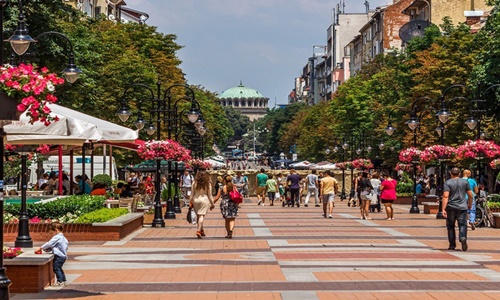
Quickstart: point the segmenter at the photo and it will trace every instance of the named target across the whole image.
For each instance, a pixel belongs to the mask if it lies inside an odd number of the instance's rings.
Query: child
[[[53,270],[57,278],[57,282],[52,286],[63,286],[67,285],[66,278],[62,267],[67,258],[68,240],[64,237],[63,232],[63,227],[59,222],[55,222],[51,224],[50,231],[55,231],[56,233],[51,239],[51,240],[41,246],[37,251],[39,252],[43,250],[47,252],[52,251],[54,255],[53,266]]]

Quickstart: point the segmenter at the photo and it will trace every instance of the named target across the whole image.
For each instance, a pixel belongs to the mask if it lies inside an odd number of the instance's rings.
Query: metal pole
[[[345,186],[345,168],[343,168],[342,171],[342,184],[341,201],[342,201],[346,199]],[[342,161],[345,162],[345,149],[342,148]]]
[[[167,172],[168,184],[167,188],[168,192],[167,201],[167,208],[164,217],[166,219],[175,219],[176,217],[174,210],[173,204],[173,200],[171,196],[171,190],[172,192],[171,186],[175,181],[172,175],[172,167],[171,160],[168,160],[167,165],[168,167]],[[166,101],[167,109],[166,113],[167,113],[167,131],[169,141],[172,137],[172,116],[171,101],[170,92],[168,92],[168,98],[162,101]],[[158,92],[160,91],[158,84]],[[172,85],[169,89],[173,87]]]
[[[165,223],[162,217],[162,210],[160,190],[160,181],[159,179],[161,171],[161,159],[156,159],[156,169],[155,188],[157,192],[155,196],[155,204],[154,219],[152,222],[152,227],[165,227]],[[157,120],[156,137],[159,142],[161,136],[160,101],[161,92],[160,89],[161,85],[159,81],[157,83],[157,98],[153,100],[153,110],[155,107],[155,101],[156,103]]]
[[[416,192],[416,178],[417,180],[416,173],[416,165],[418,165],[414,162],[412,162],[413,168],[413,188],[412,205],[410,210],[410,214],[411,213],[419,214],[420,212],[418,205],[418,198]],[[417,129],[416,127],[413,131],[413,147],[416,148],[417,146]]]
[[[3,121],[0,121],[2,127],[0,127],[0,212],[3,217],[4,210],[4,199],[3,195],[4,173],[4,138],[6,137],[6,133],[3,127]],[[9,300],[9,287],[11,282],[7,276],[5,270],[3,263],[3,255],[0,255],[0,300]],[[2,231],[0,235],[0,245],[3,250],[3,240],[4,228],[2,222]],[[0,6],[3,14],[3,5],[5,5],[4,1],[0,1]],[[2,6],[1,4],[3,2]]]
[[[442,213],[442,196],[444,191],[445,175],[444,168],[444,164],[442,160],[440,163],[440,167],[441,187],[441,191],[439,197],[439,202],[438,211],[436,215],[436,219],[445,219]],[[442,124],[440,139],[440,144],[444,146],[444,133],[445,131],[444,124]]]
[[[18,228],[18,235],[15,242],[15,247],[28,248],[33,248],[33,242],[29,234],[29,218],[27,212],[26,202],[27,202],[26,196],[27,184],[27,169],[26,165],[27,161],[27,157],[24,153],[21,156],[21,207]]]
[[[174,205],[173,209],[175,213],[181,213],[182,211],[180,205],[179,193],[178,184],[178,162],[175,162],[175,168],[173,176],[172,181],[174,185]]]

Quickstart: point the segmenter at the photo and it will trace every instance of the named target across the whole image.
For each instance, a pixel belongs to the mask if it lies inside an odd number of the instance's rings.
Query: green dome
[[[240,85],[237,86],[229,89],[223,92],[219,97],[220,99],[239,98],[265,98],[261,93],[254,89],[247,87],[243,86],[241,82],[240,81]]]

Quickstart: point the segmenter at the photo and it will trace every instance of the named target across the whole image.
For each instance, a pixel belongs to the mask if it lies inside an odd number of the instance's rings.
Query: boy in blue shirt
[[[65,274],[62,267],[66,260],[67,259],[68,241],[63,234],[63,227],[59,222],[55,222],[51,224],[50,230],[57,232],[51,239],[51,240],[41,246],[36,252],[41,252],[42,249],[47,252],[52,251],[54,255],[53,266],[53,270],[57,278],[57,282],[52,285],[55,286],[63,286],[67,285]]]

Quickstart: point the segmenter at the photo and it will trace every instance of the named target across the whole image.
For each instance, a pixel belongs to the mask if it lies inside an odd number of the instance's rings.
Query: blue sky
[[[326,31],[331,21],[332,10],[339,1],[313,0],[126,0],[127,7],[148,13],[150,17],[146,24],[158,27],[159,32],[177,34],[177,43],[185,47],[177,54],[183,62],[181,66],[190,84],[200,85],[213,92],[221,93],[225,90],[237,85],[242,81],[245,86],[256,89],[270,99],[269,107],[274,106],[274,102],[287,104],[287,97],[294,85],[294,78],[299,76],[303,67],[312,53],[312,46],[326,44]],[[365,11],[364,0],[346,0],[346,13]],[[370,0],[370,9],[393,1],[391,0]]]

